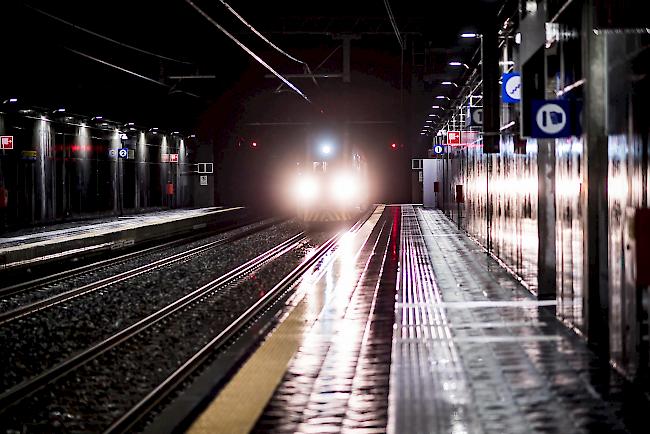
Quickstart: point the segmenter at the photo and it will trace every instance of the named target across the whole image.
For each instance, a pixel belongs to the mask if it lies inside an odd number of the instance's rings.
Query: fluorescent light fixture
[[[127,126],[133,126],[134,124],[134,122],[131,122],[127,123]]]
[[[442,109],[442,107],[438,105],[434,105],[433,104],[432,109]]]
[[[101,116],[96,116],[91,119],[95,120],[101,120],[104,118]]]
[[[452,61],[448,63],[451,67],[452,66],[456,67],[463,66],[467,69],[469,69],[469,66],[466,64],[462,62],[458,61]]]
[[[172,134],[179,134],[179,131],[173,131]]]
[[[11,103],[15,103],[19,100],[16,98],[10,98],[9,101]]]
[[[480,37],[480,35],[476,33],[463,33],[459,36],[462,38],[476,38]]]
[[[57,112],[64,112],[66,111],[65,108],[60,108],[55,111]]]
[[[434,121],[430,120],[426,120],[426,123],[431,123]]]

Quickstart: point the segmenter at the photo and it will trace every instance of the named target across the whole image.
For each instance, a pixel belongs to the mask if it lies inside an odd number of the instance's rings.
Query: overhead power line
[[[397,26],[397,24],[388,0],[384,0],[385,7],[388,14],[389,20],[392,26],[396,36],[401,49],[404,50],[404,45],[403,40]]]
[[[286,57],[294,61],[303,65],[307,74],[312,75],[312,79],[317,86],[318,84],[316,79],[313,75],[307,63],[289,54],[276,45],[262,34],[258,31],[250,24],[227,3],[223,0],[219,0],[222,5],[230,12],[241,22],[246,26],[256,35],[277,51],[282,54]]]
[[[62,47],[67,50],[80,56],[85,58],[110,67],[129,74],[136,77],[158,85],[164,87],[169,88],[171,87],[165,83],[143,75],[122,67],[100,59],[90,55],[68,47]],[[198,95],[189,92],[178,90],[171,88],[171,89],[175,91],[184,93],[193,97],[200,98]]]
[[[184,0],[207,20],[245,51],[259,63],[267,69],[298,94],[308,102],[312,103],[305,94],[292,83],[276,71],[256,54],[220,25],[206,13],[190,0]]]
[[[26,7],[38,13],[75,29],[112,43],[122,47],[161,59],[175,62],[190,65],[193,63],[190,62],[173,58],[162,55],[133,46],[116,40],[93,31],[80,26],[44,11],[28,4],[25,4]]]
[[[219,0],[220,3],[246,26],[255,34],[276,50],[288,58],[300,64],[307,65],[305,62],[300,60],[289,54],[276,45],[258,31],[250,24],[240,15],[227,3],[223,0]]]

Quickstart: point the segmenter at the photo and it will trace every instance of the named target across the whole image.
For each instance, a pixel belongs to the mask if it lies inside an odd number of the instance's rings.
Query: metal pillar
[[[550,139],[539,139],[537,160],[538,166],[538,284],[538,298],[550,300],[555,299],[557,286],[556,277],[556,236],[555,227],[556,223],[555,204],[555,150],[554,141]]]
[[[590,0],[585,3],[583,10],[583,62],[586,80],[585,114],[584,121],[585,138],[583,159],[585,196],[583,224],[584,232],[584,289],[585,326],[589,343],[597,347],[600,353],[609,358],[609,319],[608,262],[608,196],[607,192],[608,174],[608,142],[606,132],[606,100],[603,96],[603,89],[606,89],[606,77],[607,69],[605,45],[605,38],[603,34],[597,35],[593,32],[596,8],[595,0]]]
[[[500,114],[501,106],[500,95],[499,74],[500,70],[499,63],[498,29],[495,23],[490,22],[485,26],[481,40],[481,46],[483,90],[483,147],[484,153],[499,153],[500,147]]]

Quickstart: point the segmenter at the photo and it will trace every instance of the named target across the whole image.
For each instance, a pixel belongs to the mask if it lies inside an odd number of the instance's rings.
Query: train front
[[[310,154],[315,156],[301,164],[293,182],[293,197],[298,217],[308,224],[356,220],[367,205],[367,186],[365,162],[359,153],[353,151],[337,153],[333,146],[328,144],[324,144],[315,152]]]

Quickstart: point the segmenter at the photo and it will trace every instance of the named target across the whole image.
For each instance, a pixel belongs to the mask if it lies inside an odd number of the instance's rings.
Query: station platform
[[[0,238],[0,271],[32,266],[38,264],[109,250],[116,250],[159,239],[182,235],[197,230],[205,229],[242,218],[245,214],[245,209],[241,207],[228,208],[211,207],[207,208],[170,210],[70,223],[63,223],[40,228],[22,230],[4,234]]]
[[[189,433],[299,432],[304,433],[354,432],[373,433],[524,433],[641,432],[648,402],[629,390],[631,385],[589,350],[583,340],[555,319],[555,301],[538,300],[466,234],[459,231],[441,212],[408,205],[380,207],[358,231],[348,234],[346,241],[314,274],[305,278],[279,324],[189,427]]]

